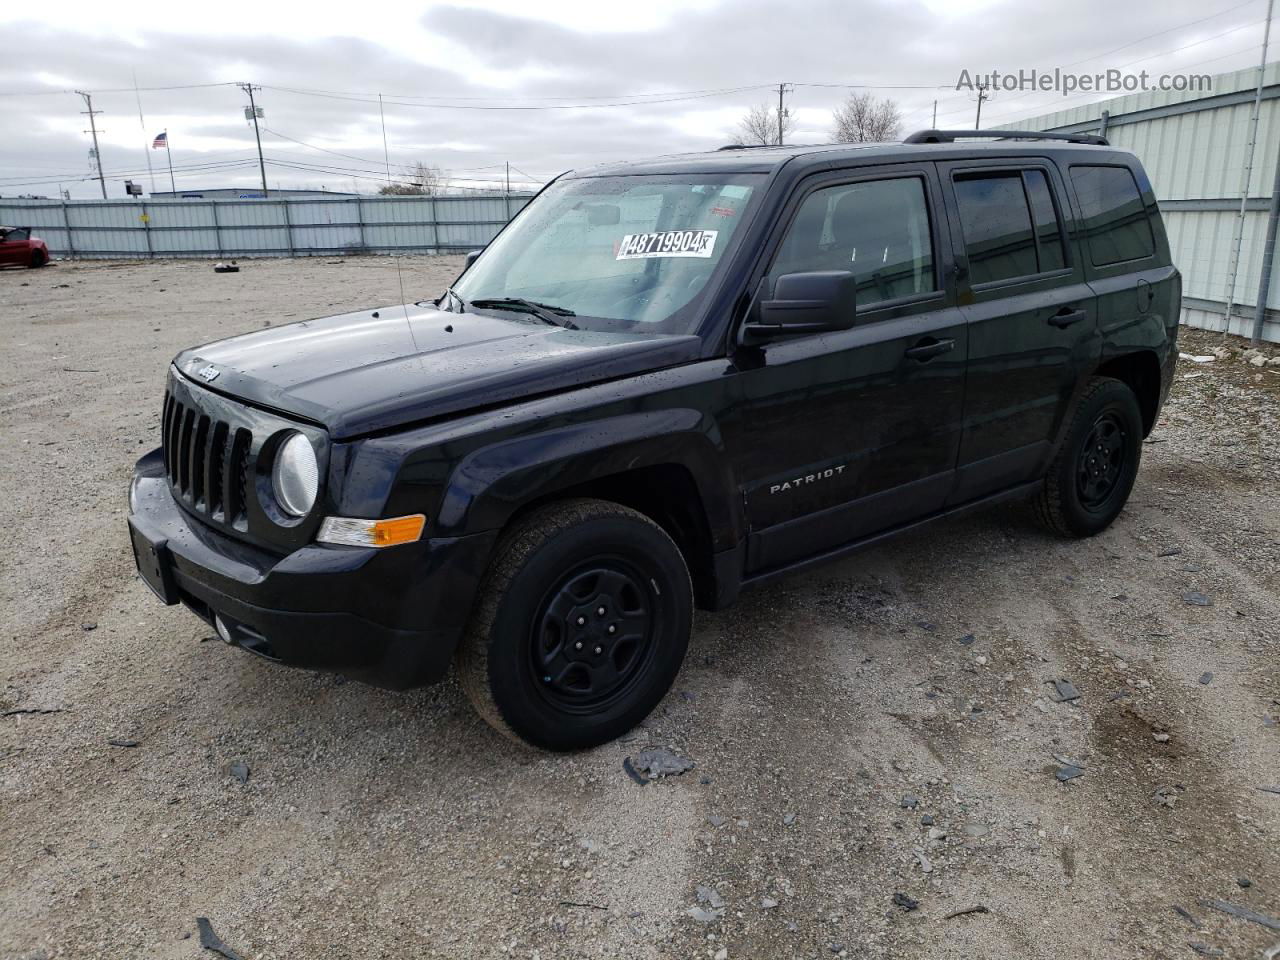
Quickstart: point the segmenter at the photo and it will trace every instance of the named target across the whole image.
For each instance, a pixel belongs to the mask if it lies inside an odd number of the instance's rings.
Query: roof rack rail
[[[723,151],[753,149],[766,148],[776,146],[775,144],[751,144],[731,143],[717,148],[717,152]]]
[[[1009,130],[946,130],[928,129],[918,131],[907,136],[903,142],[909,144],[927,144],[950,143],[961,138],[1002,139],[1013,140],[1053,140],[1100,146],[1109,146],[1109,141],[1105,138],[1094,134]]]

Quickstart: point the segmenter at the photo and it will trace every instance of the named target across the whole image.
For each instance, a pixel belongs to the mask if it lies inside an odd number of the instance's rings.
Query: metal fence
[[[247,199],[143,199],[82,201],[0,199],[0,224],[32,227],[35,234],[45,240],[53,257],[72,258],[232,257],[379,254],[402,252],[449,253],[483,247],[533,195],[529,194],[490,196],[285,198]]]
[[[1214,76],[1211,91],[1192,93],[1142,93],[1090,104],[1006,125],[1018,129],[1103,133],[1113,145],[1133,151],[1141,160],[1154,186],[1168,233],[1174,262],[1184,275],[1183,323],[1215,331],[1224,329],[1227,300],[1235,299],[1229,331],[1248,336],[1252,331],[1264,268],[1272,277],[1265,310],[1262,337],[1280,343],[1280,256],[1264,265],[1269,206],[1280,158],[1280,62],[1266,67],[1238,267],[1232,291],[1232,251],[1241,202],[1243,172],[1258,77],[1257,68]]]

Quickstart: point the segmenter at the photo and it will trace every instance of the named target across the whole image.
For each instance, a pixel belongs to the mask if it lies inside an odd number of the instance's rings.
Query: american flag
[[[153,142],[153,149],[159,149],[165,147],[167,144],[167,131],[156,136]]]

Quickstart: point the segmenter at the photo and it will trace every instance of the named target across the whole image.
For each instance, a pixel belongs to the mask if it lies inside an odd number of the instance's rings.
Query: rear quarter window
[[[1154,234],[1149,215],[1132,171],[1125,166],[1072,165],[1070,174],[1081,208],[1083,229],[1092,262],[1096,267],[1151,257],[1155,251]]]

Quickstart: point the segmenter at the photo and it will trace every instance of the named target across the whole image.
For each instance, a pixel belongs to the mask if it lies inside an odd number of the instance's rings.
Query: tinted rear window
[[[963,175],[956,178],[954,186],[969,265],[971,283],[978,284],[1032,275],[1038,272],[1035,242],[1030,212],[1020,173],[1016,172],[991,174]]]
[[[1155,246],[1151,223],[1134,175],[1126,166],[1071,166],[1070,171],[1083,215],[1083,227],[1093,264],[1100,266],[1148,257],[1154,254]]]

